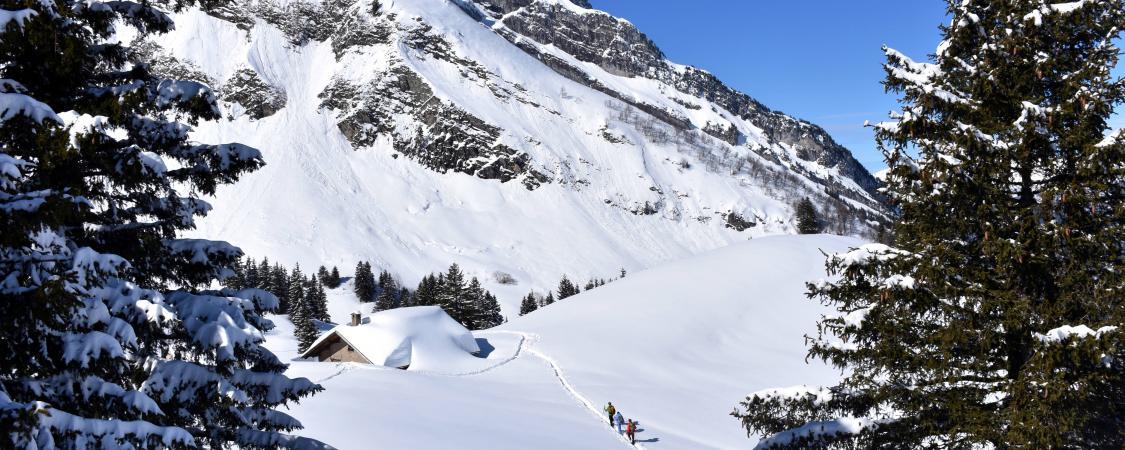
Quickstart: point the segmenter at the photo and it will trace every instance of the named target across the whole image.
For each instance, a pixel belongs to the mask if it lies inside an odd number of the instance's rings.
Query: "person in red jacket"
[[[630,440],[631,444],[635,445],[635,440],[636,424],[632,419],[627,420],[626,433],[627,436]]]

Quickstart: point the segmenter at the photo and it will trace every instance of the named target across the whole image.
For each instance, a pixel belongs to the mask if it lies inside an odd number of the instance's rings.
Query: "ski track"
[[[535,356],[544,361],[550,366],[559,382],[567,393],[604,425],[608,423],[608,418],[596,407],[594,403],[578,392],[566,378],[561,368],[554,359],[535,349],[529,347],[527,350],[528,353]],[[617,432],[615,428],[611,426],[609,430],[617,437],[619,441],[627,445],[643,450],[645,447],[639,444],[631,444],[625,435]],[[525,334],[522,333],[526,340],[520,342],[522,346],[524,341],[538,342],[539,336],[531,334]]]
[[[532,355],[548,364],[554,375],[568,395],[600,422],[606,426],[607,419],[594,403],[577,391],[565,376],[562,369],[554,359],[531,346],[541,338],[537,335],[526,333],[506,331],[499,331],[496,333],[517,334],[520,338],[513,355],[489,367],[476,371],[460,373],[446,373],[419,371],[413,372],[417,374],[436,376],[452,376],[457,377],[478,375],[489,372],[507,364],[519,358],[525,353]],[[371,367],[358,365],[354,363],[343,363],[342,367],[335,373],[317,381],[316,384],[321,384],[355,369],[370,370],[400,370],[375,366]],[[625,435],[617,432],[615,427],[610,426],[609,430],[622,443],[638,449],[646,449],[640,444],[631,444]]]

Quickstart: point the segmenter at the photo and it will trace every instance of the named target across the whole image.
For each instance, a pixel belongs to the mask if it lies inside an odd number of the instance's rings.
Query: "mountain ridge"
[[[215,196],[212,215],[201,221],[197,235],[229,238],[252,255],[291,264],[351,266],[365,259],[413,284],[422,275],[458,262],[472,275],[489,280],[496,271],[514,276],[519,285],[488,284],[511,316],[528,290],[546,290],[564,274],[580,280],[648,267],[758,236],[793,232],[793,205],[807,196],[820,208],[827,232],[871,236],[886,217],[878,197],[843,168],[830,165],[831,154],[812,145],[831,138],[812,133],[812,126],[780,114],[736,115],[716,102],[744,102],[748,111],[769,110],[743,94],[693,96],[658,78],[620,76],[514,31],[497,20],[540,20],[519,12],[559,7],[568,20],[629,22],[561,1],[528,2],[505,17],[469,0],[384,0],[377,11],[370,2],[345,0],[274,2],[246,1],[222,10],[188,10],[175,16],[177,29],[142,46],[152,57],[154,70],[169,77],[195,79],[214,84],[225,106],[224,119],[197,125],[193,138],[243,142],[263,150],[267,167]],[[665,62],[668,72],[716,80],[705,72]]]

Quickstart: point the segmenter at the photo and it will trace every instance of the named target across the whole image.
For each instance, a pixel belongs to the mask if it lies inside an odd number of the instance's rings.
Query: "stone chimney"
[[[351,312],[351,317],[350,326],[356,326],[360,325],[361,321],[361,313],[359,312],[353,312],[352,314]]]

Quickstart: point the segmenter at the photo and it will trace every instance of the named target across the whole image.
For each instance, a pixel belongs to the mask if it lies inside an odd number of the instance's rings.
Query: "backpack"
[[[616,411],[615,407],[612,405],[610,405],[606,408],[610,416],[615,415]]]

